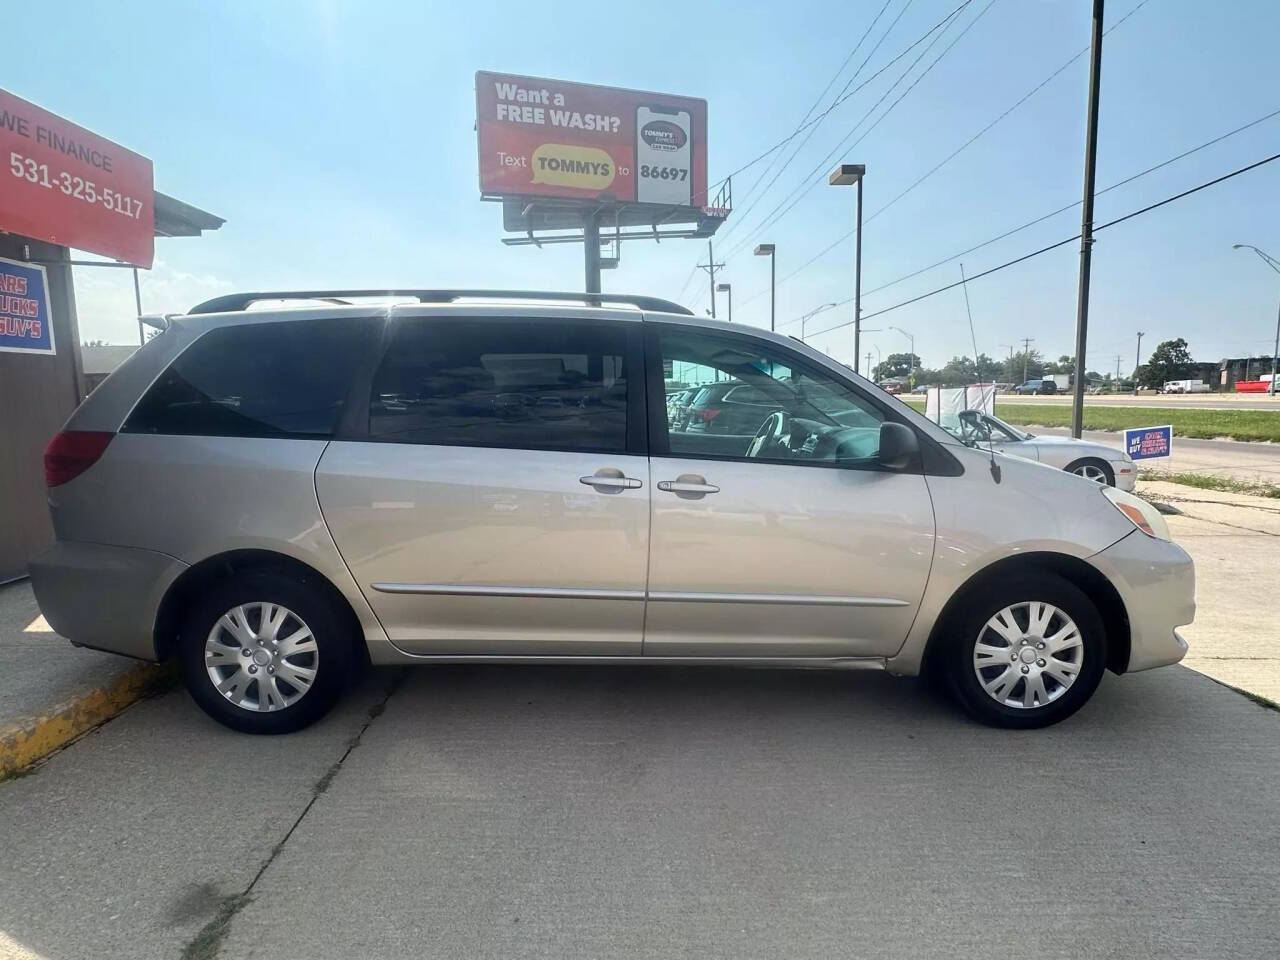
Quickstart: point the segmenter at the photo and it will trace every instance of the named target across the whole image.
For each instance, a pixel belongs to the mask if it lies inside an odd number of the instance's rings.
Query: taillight
[[[704,423],[709,425],[722,411],[722,408],[708,407],[710,408],[702,408],[697,411],[699,417]]]
[[[99,459],[114,436],[113,432],[68,430],[59,432],[48,444],[44,453],[44,473],[47,486],[54,487],[65,483],[80,475]]]

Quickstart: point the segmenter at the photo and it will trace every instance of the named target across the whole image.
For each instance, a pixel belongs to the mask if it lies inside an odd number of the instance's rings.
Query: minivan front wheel
[[[1015,578],[971,599],[953,622],[944,656],[947,683],[958,702],[972,717],[992,726],[1022,729],[1046,726],[1068,718],[1094,694],[1105,668],[1105,628],[1095,606],[1081,590],[1059,577],[1040,575]]]
[[[324,716],[337,699],[352,663],[351,645],[343,630],[343,622],[329,597],[311,585],[278,572],[250,572],[215,585],[199,598],[188,615],[180,639],[179,649],[185,681],[192,696],[203,710],[224,725],[243,732],[268,734],[293,732]]]

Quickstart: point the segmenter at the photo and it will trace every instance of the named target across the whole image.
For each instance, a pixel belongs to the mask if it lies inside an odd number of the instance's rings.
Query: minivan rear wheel
[[[975,719],[992,726],[1019,729],[1043,727],[1059,722],[1077,711],[1095,692],[1105,668],[1106,651],[1105,628],[1095,606],[1081,590],[1067,581],[1051,575],[1029,575],[1010,579],[972,597],[950,624],[942,657],[945,680],[956,701]]]
[[[336,703],[353,663],[352,646],[342,618],[327,594],[308,583],[273,571],[253,571],[214,585],[196,601],[186,618],[179,640],[179,655],[186,684],[194,700],[206,713],[225,725],[241,732],[272,734],[292,732],[315,722]]]

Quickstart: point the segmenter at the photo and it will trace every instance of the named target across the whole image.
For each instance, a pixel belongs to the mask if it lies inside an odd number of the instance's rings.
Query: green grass
[[[1245,441],[1265,441],[1280,442],[1280,411],[1253,410],[1174,409],[1135,407],[1090,406],[1087,401],[1084,410],[1084,430],[1121,431],[1131,428],[1171,424],[1176,436],[1192,438],[1227,438]],[[1072,412],[1070,406],[1028,403],[1003,403],[996,401],[995,414],[1010,424],[1046,427],[1070,427]],[[913,397],[906,400],[921,411],[924,407],[924,398]]]
[[[1144,480],[1170,482],[1200,489],[1237,493],[1268,498],[1280,499],[1280,486],[1266,483],[1255,483],[1217,476],[1183,472],[1167,472],[1152,470],[1140,470],[1139,477]]]

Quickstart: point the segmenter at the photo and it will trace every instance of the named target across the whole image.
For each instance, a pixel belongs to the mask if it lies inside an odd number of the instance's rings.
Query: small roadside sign
[[[49,295],[45,270],[43,266],[0,258],[0,352],[34,353],[51,355],[56,353],[52,325],[50,321]]]
[[[1172,425],[1130,429],[1125,431],[1125,450],[1134,461],[1138,460],[1170,457],[1172,450]]]

